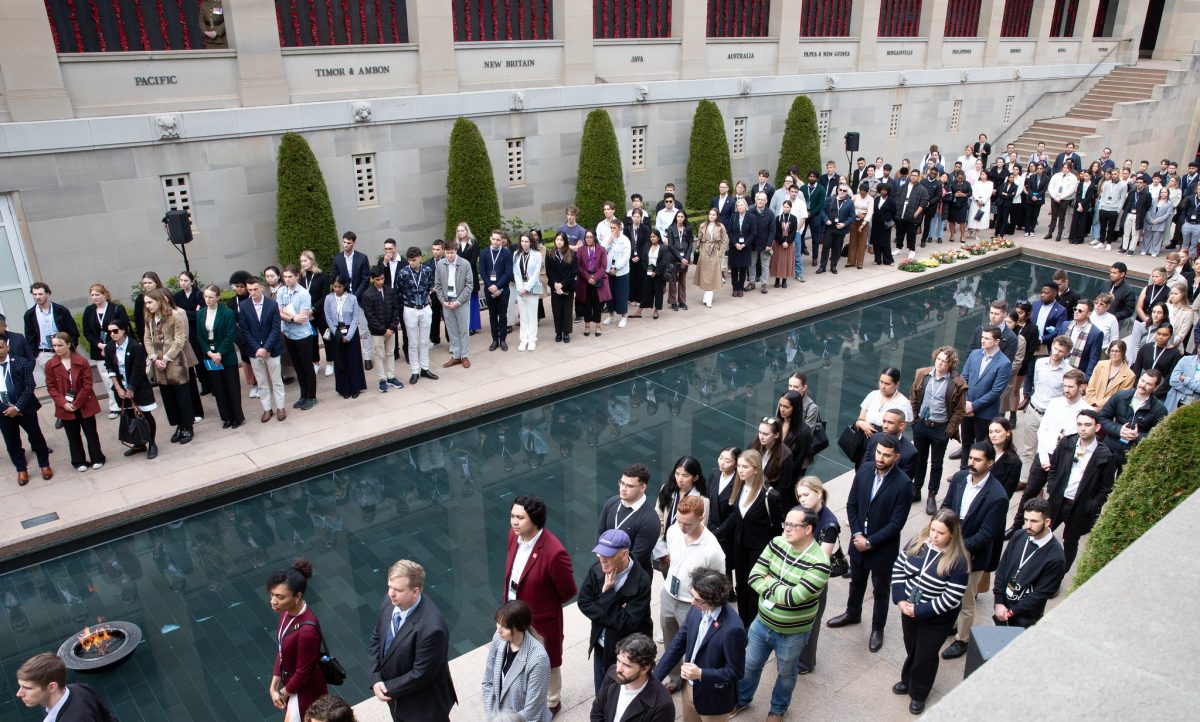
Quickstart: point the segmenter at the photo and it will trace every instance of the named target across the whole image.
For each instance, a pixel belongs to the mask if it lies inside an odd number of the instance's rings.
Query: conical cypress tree
[[[795,165],[803,177],[814,168],[820,174],[821,164],[820,141],[816,110],[811,100],[805,96],[797,96],[794,101],[789,112],[781,145],[778,168],[775,177],[777,183],[781,183],[789,167]]]
[[[583,129],[578,170],[575,204],[579,207],[578,222],[586,228],[594,229],[603,217],[603,203],[608,200],[616,204],[619,219],[624,217],[624,191],[623,169],[618,142],[611,119],[604,109],[595,109],[588,114]]]
[[[277,246],[279,261],[283,264],[298,263],[301,251],[308,249],[316,255],[319,263],[324,264],[338,251],[338,236],[331,205],[321,169],[307,141],[297,133],[287,132],[282,137],[278,153],[277,180]]]
[[[458,223],[465,221],[478,239],[486,238],[490,231],[500,227],[501,216],[492,167],[485,143],[477,126],[471,121],[461,117],[456,120],[450,135],[447,181],[447,201],[444,239],[453,239]]]
[[[718,184],[723,178],[732,184],[730,155],[723,118],[717,104],[704,98],[698,103],[694,116],[690,139],[690,145],[686,176],[687,209],[697,211],[707,209],[711,198],[718,194]]]

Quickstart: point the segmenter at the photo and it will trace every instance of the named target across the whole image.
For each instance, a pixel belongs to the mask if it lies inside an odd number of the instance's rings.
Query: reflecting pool
[[[268,696],[277,620],[266,602],[263,584],[269,571],[306,555],[316,568],[307,598],[320,618],[331,650],[348,670],[349,680],[337,692],[355,702],[368,697],[366,650],[391,563],[402,557],[420,561],[427,569],[427,591],[448,616],[453,657],[488,642],[494,630],[492,614],[501,600],[509,506],[518,493],[539,494],[550,507],[548,526],[572,552],[578,580],[591,562],[597,512],[616,489],[622,467],[636,461],[651,467],[651,495],[679,456],[692,453],[710,470],[721,447],[748,444],[759,418],[772,412],[791,372],[805,370],[834,440],[886,365],[901,368],[905,393],[918,366],[928,365],[932,348],[947,344],[963,349],[993,299],[1032,298],[1054,269],[1023,260],[836,313],[711,353],[639,373],[546,405],[533,407],[241,501],[1,576],[0,665],[0,720],[41,720],[14,698],[16,667],[33,653],[55,650],[64,638],[101,618],[135,622],[146,635],[139,649],[123,666],[85,678],[101,689],[123,722],[197,721],[278,719]],[[827,480],[849,469],[834,444],[812,471]],[[1072,273],[1073,287],[1086,297],[1108,288],[1106,280]]]

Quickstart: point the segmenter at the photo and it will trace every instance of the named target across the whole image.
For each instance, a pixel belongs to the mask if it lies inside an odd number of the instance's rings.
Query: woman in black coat
[[[98,374],[106,387],[110,387],[107,370],[104,363],[104,350],[108,342],[108,324],[118,319],[129,321],[127,311],[123,305],[114,301],[108,289],[102,284],[97,283],[90,286],[89,293],[93,305],[85,309],[81,314],[82,333],[90,348],[89,356],[97,368]],[[116,395],[110,392],[109,399],[109,418],[116,418],[119,408]]]
[[[1017,489],[1020,480],[1023,464],[1016,450],[1013,439],[1013,427],[1006,417],[997,417],[990,422],[988,429],[988,436],[995,449],[995,459],[991,473],[1001,484],[1010,500]],[[993,544],[993,554],[988,569],[999,566],[1002,544]],[[1023,519],[1023,511],[1018,509],[1016,513],[1018,519]]]
[[[185,312],[189,326],[188,339],[196,358],[201,359],[203,356],[197,334],[197,311],[205,305],[202,291],[196,287],[195,276],[190,272],[184,271],[179,274],[178,279],[180,290],[173,294],[173,299],[177,307]],[[193,379],[192,386],[199,382],[199,391],[193,397],[193,409],[201,409],[199,396],[211,393],[206,371],[202,363],[192,368],[190,372]]]
[[[134,405],[141,411],[148,425],[150,438],[147,446],[135,446],[125,451],[124,455],[128,457],[146,450],[148,459],[157,458],[158,450],[155,442],[156,424],[152,412],[157,406],[153,387],[146,373],[147,355],[144,346],[135,339],[129,337],[129,322],[122,318],[108,323],[109,341],[105,350],[105,362],[115,393],[121,400],[122,407],[127,410]],[[123,342],[127,342],[123,375],[117,356],[118,347]]]
[[[890,195],[890,188],[885,184],[879,184],[879,196],[873,200],[873,213],[871,219],[870,242],[873,248],[875,265],[892,265],[894,261],[891,248],[891,237],[895,216],[895,204]]]
[[[650,231],[650,244],[644,251],[643,261],[646,275],[643,285],[642,309],[650,306],[653,311],[653,318],[658,318],[663,305],[663,295],[669,277],[676,269],[672,266],[678,259],[672,248],[663,243],[662,233],[655,229]]]
[[[763,474],[760,453],[753,450],[746,450],[738,458],[735,476],[725,518],[716,534],[718,538],[729,537],[733,548],[733,566],[735,574],[738,613],[747,627],[757,615],[759,595],[750,587],[748,579],[753,565],[771,540],[781,534],[783,520],[787,512],[794,504],[786,503],[777,491],[766,484]]]
[[[675,222],[667,228],[664,245],[668,246],[673,256],[672,267],[668,280],[668,302],[673,310],[686,309],[686,273],[693,260],[694,244],[693,232],[685,211],[681,209],[676,213]]]
[[[569,343],[574,315],[574,298],[576,281],[578,273],[578,261],[564,232],[558,232],[554,239],[552,248],[547,252],[545,266],[555,331],[555,341]]]
[[[964,171],[955,171],[953,181],[950,186],[949,229],[949,241],[953,242],[957,227],[959,241],[964,243],[966,226],[972,193],[971,185],[966,182]]]

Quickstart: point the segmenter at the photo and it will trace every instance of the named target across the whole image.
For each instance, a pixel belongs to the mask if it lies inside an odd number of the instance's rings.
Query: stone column
[[[228,32],[231,47],[236,49],[240,92],[243,106],[284,105],[290,103],[290,90],[285,76],[280,47],[275,5],[271,0],[239,0],[226,6]]]
[[[439,94],[458,92],[458,79],[455,56],[453,22],[453,6],[451,2],[424,2],[420,0],[407,0],[407,16],[409,32],[409,42],[417,45],[420,83],[420,93],[425,94]]]
[[[926,59],[925,68],[940,68],[942,64],[942,52],[949,0],[934,0],[923,5],[923,14],[928,16],[921,19],[925,24],[925,33],[927,38]]]
[[[1049,51],[1050,35],[1052,29],[1053,13],[1055,0],[1034,0],[1030,28],[1037,40],[1037,44],[1034,57],[1034,62],[1040,64],[1053,61]]]
[[[45,3],[40,0],[6,0],[0,4],[0,64],[9,112],[13,121],[32,121],[74,118],[72,103],[65,88],[51,31]]]
[[[984,67],[1000,65],[999,44],[1001,37],[1004,8],[1004,2],[981,2],[980,36],[986,39],[986,44],[982,63]]]
[[[681,79],[708,78],[706,47],[707,43],[707,0],[677,0],[673,3],[672,36],[681,38]]]
[[[859,39],[857,70],[862,71],[876,70],[877,63],[876,58],[875,39],[877,38],[880,15],[881,2],[868,1],[853,3],[850,32],[851,36]]]
[[[1113,38],[1129,40],[1122,50],[1110,57],[1111,61],[1121,63],[1136,63],[1139,56],[1139,44],[1145,18],[1144,7],[1141,3],[1125,2],[1119,2],[1116,11],[1117,15],[1113,27]],[[1168,27],[1168,16],[1164,13],[1163,23],[1160,28]],[[1191,38],[1199,36],[1193,34],[1188,37],[1187,43],[1191,43]],[[1180,28],[1178,32],[1186,32],[1186,28]]]
[[[564,62],[563,79],[564,85],[589,85],[596,82],[594,54],[594,45],[592,3],[573,0],[554,0],[554,18],[555,38],[564,41]]]
[[[778,40],[777,65],[777,74],[786,75],[796,74],[799,70],[800,55],[799,42],[799,34],[803,2],[777,2],[772,4],[771,11],[771,24],[770,29],[776,36]]]
[[[1084,5],[1082,14],[1077,14],[1077,22],[1075,36],[1084,42],[1081,62],[1092,57],[1092,41],[1095,24],[1098,17],[1101,0],[1083,0]]]
[[[1154,59],[1181,60],[1187,55],[1197,52],[1196,38],[1200,38],[1200,8],[1195,3],[1185,2],[1166,2],[1153,56]],[[1118,17],[1118,22],[1127,19],[1125,36],[1133,37],[1133,55],[1136,59],[1142,31],[1138,10],[1131,9],[1126,16],[1121,7],[1123,17]]]

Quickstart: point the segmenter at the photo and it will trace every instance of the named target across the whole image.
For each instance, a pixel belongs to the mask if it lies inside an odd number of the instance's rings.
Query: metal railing
[[[1132,38],[1119,38],[1113,47],[1109,49],[1101,59],[1097,61],[1085,75],[1080,77],[1072,88],[1065,90],[1046,91],[1042,93],[1014,120],[1009,123],[996,137],[994,145],[1000,146],[1000,141],[1005,139],[1009,131],[1020,123],[1022,119],[1037,107],[1042,100],[1051,95],[1073,93],[1087,80],[1093,76],[1098,68],[1106,62],[1111,55],[1126,44],[1132,42]]]

